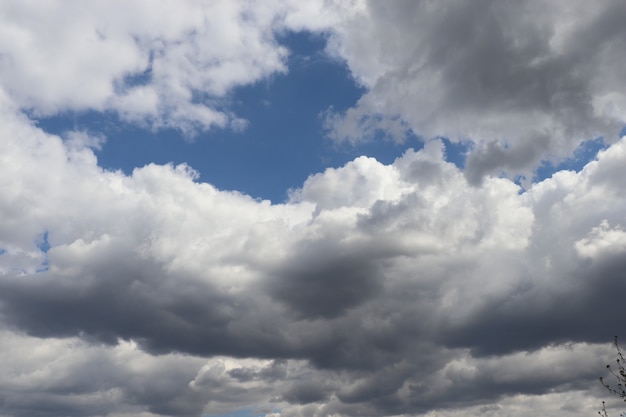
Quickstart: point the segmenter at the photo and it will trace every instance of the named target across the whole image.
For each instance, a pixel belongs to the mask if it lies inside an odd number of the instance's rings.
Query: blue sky
[[[361,155],[370,156],[385,164],[391,163],[408,149],[421,149],[424,140],[410,130],[402,141],[393,140],[380,132],[361,143],[336,143],[329,139],[324,124],[324,113],[330,109],[341,113],[353,106],[365,91],[352,75],[344,61],[325,52],[327,35],[307,32],[288,32],[278,37],[278,42],[288,48],[287,71],[249,85],[239,86],[219,101],[221,106],[229,109],[249,123],[242,131],[230,129],[211,129],[190,137],[176,129],[153,130],[120,120],[117,114],[91,111],[79,112],[65,112],[51,117],[35,118],[40,127],[50,133],[62,135],[68,131],[79,130],[104,135],[106,140],[103,146],[95,152],[100,166],[111,171],[119,169],[130,175],[134,169],[149,164],[186,163],[199,172],[199,181],[210,183],[223,190],[235,190],[259,199],[268,199],[278,204],[287,200],[290,189],[298,188],[310,174],[320,172],[329,167],[339,167]],[[604,148],[604,140],[590,138],[563,161],[555,162],[545,161],[533,174],[533,180],[537,181],[550,177],[552,173],[562,169],[579,170],[596,156],[598,150]],[[470,142],[454,142],[445,137],[440,137],[445,143],[447,160],[462,168],[465,162],[465,154],[471,147]]]
[[[327,138],[323,123],[323,113],[331,107],[336,111],[345,111],[355,103],[365,90],[355,82],[344,62],[325,53],[326,36],[322,34],[288,32],[280,36],[277,41],[289,49],[288,73],[276,74],[266,79],[234,89],[220,102],[250,123],[245,130],[213,129],[187,138],[177,129],[154,131],[122,121],[114,114],[89,111],[65,113],[37,120],[40,127],[51,133],[60,134],[72,130],[81,130],[106,135],[106,141],[102,149],[95,152],[100,166],[107,169],[120,169],[129,174],[136,168],[152,163],[187,163],[200,173],[199,181],[208,182],[223,190],[236,190],[258,198],[280,203],[287,199],[289,189],[299,187],[310,174],[320,172],[329,167],[338,167],[360,155],[372,156],[384,163],[390,163],[408,148],[420,149],[422,142],[414,135],[402,143],[377,138],[366,143],[355,145],[334,143]]]
[[[178,0],[105,2],[54,0],[43,3],[0,3],[0,311],[0,416],[5,417],[133,417],[522,416],[581,417],[595,413],[605,400],[611,416],[623,405],[596,381],[616,355],[612,337],[623,332],[626,244],[626,96],[623,90],[626,6],[621,1],[509,0],[499,2],[415,1]]]

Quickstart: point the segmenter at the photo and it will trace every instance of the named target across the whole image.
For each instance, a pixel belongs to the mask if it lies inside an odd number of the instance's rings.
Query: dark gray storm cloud
[[[623,325],[623,318],[626,311],[621,302],[621,295],[626,289],[626,261],[621,253],[606,258],[599,264],[577,264],[575,268],[563,271],[560,277],[544,277],[548,279],[558,279],[558,285],[552,282],[548,291],[545,285],[539,284],[520,289],[514,294],[488,302],[478,311],[445,333],[443,342],[450,347],[459,346],[470,347],[474,356],[497,355],[518,351],[532,351],[547,345],[573,341],[582,342],[601,343],[606,340],[606,329],[620,329]]]
[[[357,253],[349,255],[344,255],[332,253],[332,243],[324,241],[305,245],[297,251],[287,266],[276,272],[276,277],[269,286],[269,290],[273,297],[287,305],[296,317],[304,319],[331,318],[343,315],[351,308],[355,307],[373,297],[383,289],[381,284],[384,280],[382,268],[375,259],[368,259]],[[331,249],[325,248],[316,248],[316,246],[331,246]],[[320,249],[322,253],[316,257],[315,253]]]

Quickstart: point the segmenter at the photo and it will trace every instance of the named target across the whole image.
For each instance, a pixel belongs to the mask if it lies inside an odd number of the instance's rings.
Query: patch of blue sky
[[[41,234],[36,243],[37,248],[44,253],[47,253],[51,247],[48,240],[49,235],[47,230]]]
[[[119,91],[125,91],[133,87],[147,85],[150,81],[152,77],[152,57],[150,57],[150,64],[146,70],[142,72],[130,74],[124,77],[121,82],[114,87]]]
[[[187,163],[200,173],[200,181],[211,183],[221,189],[237,190],[257,198],[267,198],[277,202],[286,199],[288,189],[299,186],[312,173],[318,172],[326,166],[336,166],[351,158],[350,152],[337,152],[329,141],[325,141],[319,114],[332,104],[338,110],[344,109],[355,103],[362,91],[353,81],[344,64],[324,55],[325,40],[322,36],[288,33],[279,40],[291,50],[288,74],[278,74],[254,84],[235,89],[225,101],[231,111],[249,121],[249,127],[243,132],[215,129],[200,135],[192,141],[185,141],[180,132],[173,129],[165,129],[155,132],[123,122],[113,113],[84,112],[80,113],[66,113],[37,121],[40,127],[49,133],[60,134],[71,129],[105,134],[107,141],[97,153],[100,166],[109,169],[120,169],[129,175],[134,168],[151,163]],[[129,78],[125,83],[144,83],[149,73]]]
[[[155,131],[121,121],[114,112],[101,113],[93,111],[63,114],[38,120],[39,126],[47,132],[62,135],[64,131],[79,130],[106,135],[107,140],[100,150],[95,150],[100,166],[106,169],[117,170],[130,174],[136,168],[149,164],[186,163],[199,172],[199,181],[210,183],[223,190],[235,190],[260,199],[268,199],[276,203],[286,201],[290,189],[300,187],[308,176],[330,167],[338,167],[361,155],[371,156],[386,164],[391,163],[409,148],[420,149],[423,145],[422,141],[408,129],[406,141],[400,143],[384,138],[385,132],[378,132],[375,137],[357,145],[335,143],[326,137],[322,114],[332,106],[334,112],[342,112],[354,105],[364,92],[363,88],[356,84],[344,63],[325,54],[326,38],[322,35],[289,32],[279,36],[279,42],[290,50],[287,74],[277,74],[253,84],[237,88],[220,103],[223,107],[249,122],[248,128],[242,132],[225,129],[216,129],[200,134],[193,141],[186,140],[178,130],[170,129]],[[449,160],[462,168],[467,150],[465,145],[444,140]],[[151,75],[148,71],[130,76],[123,82],[126,86],[146,83]]]
[[[598,138],[588,140],[581,143],[573,153],[572,157],[566,159],[558,164],[553,164],[546,161],[536,170],[533,181],[538,182],[550,177],[557,171],[568,170],[578,172],[583,169],[585,165],[592,161],[596,158],[599,151],[606,149],[608,145],[601,136]]]
[[[46,272],[49,268],[49,262],[47,254],[51,247],[48,240],[48,231],[41,234],[36,243],[37,248],[44,253],[44,259],[39,267],[37,268],[36,272]]]
[[[472,144],[468,141],[458,141],[454,142],[444,137],[439,138],[443,143],[445,147],[445,159],[449,162],[453,163],[462,171],[465,167],[467,153],[472,149]]]

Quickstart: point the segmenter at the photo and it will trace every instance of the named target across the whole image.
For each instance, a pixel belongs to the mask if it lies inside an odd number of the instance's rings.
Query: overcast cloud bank
[[[9,120],[3,113],[2,175],[16,180],[4,185],[0,295],[2,315],[11,343],[45,351],[24,363],[19,360],[27,349],[15,346],[4,359],[26,382],[33,378],[43,401],[62,408],[49,408],[48,415],[75,413],[92,416],[80,395],[97,398],[109,412],[132,412],[134,406],[167,415],[198,415],[208,401],[256,404],[261,399],[290,414],[288,404],[315,403],[316,414],[397,414],[493,401],[506,394],[536,395],[583,388],[597,375],[607,357],[606,329],[619,329],[624,312],[620,297],[624,290],[625,209],[623,166],[626,161],[626,140],[617,142],[579,172],[560,172],[523,193],[509,179],[489,177],[479,188],[469,186],[462,171],[443,159],[443,144],[433,140],[420,152],[409,151],[389,166],[365,157],[313,176],[282,206],[195,182],[191,168],[153,165],[136,170],[131,176],[101,170],[89,148],[75,149],[27,124],[22,116]],[[126,351],[148,363],[140,383],[159,372],[173,385],[186,381],[173,392],[136,394],[125,373],[134,371],[130,363],[114,361]],[[36,401],[29,392],[27,400],[13,399],[4,406],[11,415],[24,415]],[[204,391],[195,382],[206,368],[228,379]],[[231,373],[216,357],[255,358],[249,370],[234,358]],[[65,369],[50,379],[37,374],[55,365]],[[228,389],[247,393],[236,401]],[[40,246],[45,233],[49,247],[44,254]]]
[[[623,25],[617,24],[626,11],[621,3],[545,2],[410,2],[326,4],[279,1],[274,3],[222,2],[162,2],[162,11],[141,2],[94,3],[88,7],[79,2],[2,5],[0,80],[0,196],[0,416],[195,416],[252,408],[268,416],[390,415],[463,416],[587,416],[600,405],[601,387],[594,383],[613,353],[607,342],[623,328],[626,257],[626,138],[617,138],[624,121]],[[107,142],[95,132],[68,132],[63,138],[45,132],[36,126],[36,117],[74,111],[117,112],[121,118],[150,128],[175,127],[190,136],[207,128],[243,128],[247,124],[227,108],[231,89],[284,72],[287,50],[276,40],[281,31],[308,30],[327,33],[329,53],[344,61],[367,92],[346,114],[326,113],[330,137],[359,143],[378,128],[399,141],[408,128],[425,138],[424,149],[411,150],[387,166],[367,156],[313,175],[281,205],[198,182],[193,167],[150,164],[128,175],[99,167],[93,150]],[[580,171],[561,171],[524,189],[501,173],[531,175],[543,160],[562,160],[584,141],[603,134],[608,146]],[[438,135],[474,143],[464,171],[447,161],[445,148]]]

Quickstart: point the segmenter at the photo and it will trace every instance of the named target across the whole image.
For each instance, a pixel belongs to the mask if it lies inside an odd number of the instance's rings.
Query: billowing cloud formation
[[[626,30],[622,23],[626,15],[626,7],[622,1],[599,2],[538,0],[461,2],[457,1],[408,1],[388,2],[367,1],[361,12],[343,21],[335,30],[330,50],[346,60],[354,75],[369,90],[355,106],[343,114],[328,113],[327,122],[332,138],[357,142],[379,131],[400,141],[409,129],[426,138],[443,136],[456,140],[470,140],[476,144],[468,159],[466,175],[475,184],[487,173],[531,174],[542,159],[557,161],[571,153],[583,141],[603,135],[608,142],[614,142],[625,121],[626,97],[618,86],[626,74],[626,64],[619,58],[625,48]]]
[[[100,169],[90,148],[44,133],[6,106],[3,113],[1,153],[2,191],[0,310],[5,327],[4,390],[12,393],[2,406],[5,415],[137,415],[141,412],[182,417],[262,404],[281,415],[388,415],[471,406],[466,412],[481,414],[488,403],[506,408],[512,394],[531,396],[585,389],[607,358],[606,328],[618,328],[626,311],[623,303],[626,194],[622,170],[626,159],[626,140],[617,142],[579,172],[562,171],[521,194],[518,186],[506,178],[486,178],[480,187],[469,186],[463,172],[445,160],[442,142],[432,140],[420,152],[410,150],[389,166],[365,157],[310,177],[286,204],[274,205],[194,181],[194,171],[185,166],[146,166],[129,175]],[[585,414],[578,399],[567,412]]]
[[[624,115],[623,76],[623,6],[618,2],[600,3],[530,1],[510,2],[350,2],[212,2],[146,3],[90,3],[49,1],[34,10],[26,3],[0,5],[0,178],[0,416],[197,416],[246,409],[269,417],[418,415],[435,416],[586,416],[600,405],[597,377],[612,352],[605,342],[623,326],[626,260],[626,138],[616,139]],[[327,31],[328,51],[345,60],[353,74],[368,90],[354,108],[341,115],[326,113],[334,138],[356,141],[373,129],[398,138],[409,128],[427,138],[442,135],[475,142],[464,171],[447,161],[443,140],[426,140],[423,150],[410,150],[388,165],[366,156],[311,176],[281,205],[199,183],[193,167],[149,164],[128,175],[99,167],[93,150],[105,144],[102,135],[71,131],[62,138],[42,131],[30,117],[69,111],[117,112],[122,119],[154,127],[175,127],[189,134],[215,126],[239,128],[245,123],[227,109],[229,91],[285,70],[286,51],[275,38],[286,30]],[[561,171],[523,190],[508,178],[487,175],[492,171],[528,172],[542,159],[568,155],[579,143],[600,133],[613,143],[580,171]]]

